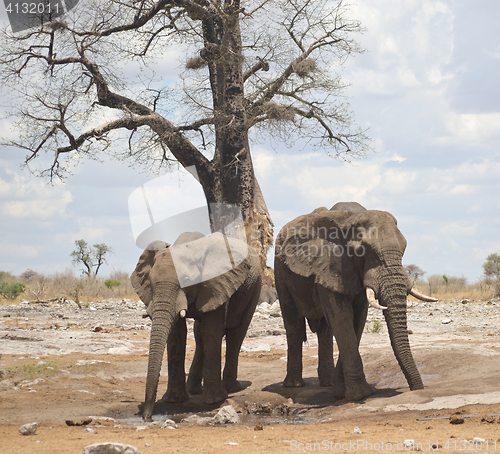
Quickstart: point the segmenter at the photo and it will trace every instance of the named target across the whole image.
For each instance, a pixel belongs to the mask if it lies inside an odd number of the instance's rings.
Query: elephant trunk
[[[424,388],[422,380],[412,355],[409,342],[407,323],[407,289],[408,287],[407,278],[401,265],[401,259],[389,260],[384,269],[383,275],[380,281],[380,301],[382,305],[387,307],[384,313],[394,354],[407,381],[411,390],[416,390]]]
[[[148,367],[146,386],[145,401],[143,413],[143,419],[146,421],[151,421],[156,397],[163,357],[168,337],[178,314],[174,304],[175,298],[173,296],[165,301],[153,301],[153,308],[151,316],[152,320],[152,324],[150,340]],[[173,295],[172,291],[168,292],[162,291],[162,295]]]

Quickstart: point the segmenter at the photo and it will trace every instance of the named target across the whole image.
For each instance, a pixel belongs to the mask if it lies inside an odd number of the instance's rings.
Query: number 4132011
[[[58,2],[53,5],[50,3],[37,2],[39,3],[31,2],[33,3],[8,3],[6,6],[6,10],[8,13],[21,14],[44,14],[59,13],[59,6]]]

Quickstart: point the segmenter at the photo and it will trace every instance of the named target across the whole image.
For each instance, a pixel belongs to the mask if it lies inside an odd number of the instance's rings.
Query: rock
[[[122,346],[118,347],[113,347],[108,350],[107,354],[113,355],[114,354],[127,354],[131,353],[131,351],[128,347]]]
[[[464,423],[464,418],[460,415],[451,415],[450,418],[450,424],[455,424],[453,425],[462,424]]]
[[[240,422],[240,418],[236,411],[232,405],[227,405],[222,407],[214,417],[214,422],[217,424],[236,424]]]
[[[67,420],[65,422],[67,426],[84,426],[88,425],[93,422],[92,418],[86,418],[79,421]]]
[[[445,319],[443,319],[441,323],[444,324],[448,324],[452,323],[453,320],[449,318]]]
[[[164,421],[160,427],[162,429],[175,429],[178,427],[174,420],[170,420],[172,419],[168,419]]]
[[[360,428],[359,427],[355,427],[353,433],[356,434],[362,434],[362,432]]]
[[[486,440],[482,438],[478,437],[474,437],[472,441],[475,444],[481,444],[486,443]]]
[[[37,428],[38,427],[37,422],[32,422],[34,423],[29,423],[25,424],[19,428],[19,432],[23,435],[32,435],[36,434]]]
[[[403,444],[406,449],[412,449],[415,444],[415,441],[412,439],[406,439],[408,440],[404,440]]]
[[[202,417],[198,415],[194,414],[190,416],[181,420],[181,422],[183,422],[187,423],[191,425],[201,426],[205,426],[209,425],[213,423],[213,418],[209,417]]]
[[[83,454],[140,454],[139,450],[136,447],[119,443],[99,443],[86,446],[83,451]]]
[[[12,387],[12,383],[8,380],[7,379],[5,380],[0,381],[0,389],[8,389]]]

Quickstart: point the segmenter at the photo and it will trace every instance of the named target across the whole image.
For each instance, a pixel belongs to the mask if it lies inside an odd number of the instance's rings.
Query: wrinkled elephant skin
[[[131,279],[132,285],[147,308],[147,312],[152,321],[145,402],[143,412],[144,420],[152,419],[163,355],[166,345],[168,364],[168,386],[162,400],[169,402],[182,402],[188,399],[188,394],[202,393],[202,401],[208,405],[226,400],[228,393],[241,389],[237,380],[237,372],[239,351],[257,304],[261,286],[261,268],[258,254],[243,241],[224,237],[219,232],[206,237],[200,233],[187,232],[181,235],[172,246],[158,241],[151,243],[141,256]],[[186,327],[185,317],[194,318],[196,348],[187,383],[185,379]],[[226,338],[226,358],[222,381],[221,376],[221,345],[224,334]],[[193,285],[185,284],[193,281]]]
[[[369,211],[355,202],[336,204],[331,210],[319,208],[310,213],[295,219],[283,227],[276,242],[275,271],[276,286],[286,329],[288,348],[287,374],[283,385],[289,387],[303,386],[302,369],[302,342],[306,340],[305,318],[318,338],[318,374],[321,386],[334,386],[334,397],[361,400],[375,392],[366,381],[359,349],[359,344],[366,321],[369,298],[372,305],[383,309],[393,350],[411,390],[423,389],[423,384],[411,353],[408,337],[406,309],[406,299],[411,287],[408,277],[402,265],[402,258],[407,242],[397,227],[397,221],[391,214],[381,211]],[[337,340],[339,359],[335,368],[333,358],[333,334]]]

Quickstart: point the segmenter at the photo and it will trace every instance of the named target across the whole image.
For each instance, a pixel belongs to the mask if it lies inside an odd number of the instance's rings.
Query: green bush
[[[25,291],[26,285],[22,283],[17,282],[13,283],[3,282],[0,285],[0,295],[5,298],[10,300],[16,299],[19,295]]]
[[[108,279],[104,281],[104,283],[108,289],[114,290],[113,289],[113,288],[118,286],[121,285],[121,281],[120,281],[116,279]]]

